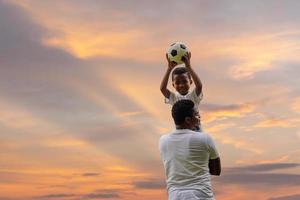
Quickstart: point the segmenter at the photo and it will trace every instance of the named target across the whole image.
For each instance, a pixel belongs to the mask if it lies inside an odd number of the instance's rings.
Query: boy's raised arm
[[[192,68],[190,63],[191,53],[190,51],[188,54],[183,57],[183,59],[182,59],[185,64],[186,67],[189,72],[190,73],[193,80],[195,84],[196,88],[196,93],[198,97],[202,92],[202,83],[200,79],[196,73]]]
[[[170,92],[167,88],[168,82],[169,77],[172,70],[177,64],[175,62],[171,62],[168,57],[166,53],[166,57],[168,62],[168,67],[166,72],[161,83],[160,88],[161,91],[163,95],[167,98],[169,98],[170,94]]]

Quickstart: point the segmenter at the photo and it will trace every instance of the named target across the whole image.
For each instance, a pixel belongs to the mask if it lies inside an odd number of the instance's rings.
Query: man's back
[[[204,133],[195,132],[188,129],[178,129],[169,134],[161,137],[159,143],[160,155],[164,165],[168,192],[169,196],[169,200],[202,199],[208,199],[206,200],[214,199],[211,187],[210,177],[208,164],[210,159],[215,159],[219,157],[213,141],[210,136]]]

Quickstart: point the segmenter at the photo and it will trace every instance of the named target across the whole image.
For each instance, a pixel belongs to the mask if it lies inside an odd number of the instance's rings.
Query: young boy
[[[160,89],[165,98],[165,103],[173,105],[179,100],[184,99],[189,99],[193,101],[195,105],[195,110],[199,111],[199,104],[203,97],[202,90],[202,84],[198,76],[192,68],[190,62],[191,54],[190,52],[181,59],[185,63],[185,67],[179,67],[175,68],[177,63],[170,61],[166,53],[166,57],[168,62],[168,67],[166,72],[161,83]],[[172,84],[176,91],[177,92],[172,92],[167,88],[168,82],[169,77],[172,70],[173,70],[171,77],[172,77]],[[189,91],[191,85],[194,80],[195,88],[191,91]],[[199,131],[201,131],[201,124],[198,128]],[[199,112],[198,114],[199,118],[200,118]]]

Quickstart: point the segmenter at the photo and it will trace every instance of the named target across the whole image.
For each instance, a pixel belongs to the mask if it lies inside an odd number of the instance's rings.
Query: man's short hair
[[[193,117],[194,113],[194,105],[193,101],[186,99],[182,99],[184,100],[180,100],[175,103],[172,108],[172,116],[176,125],[180,125],[184,123],[186,117]]]
[[[171,78],[172,76],[172,82],[174,79],[174,75],[179,75],[187,73],[189,79],[191,79],[191,76],[186,67],[176,67],[172,72]]]

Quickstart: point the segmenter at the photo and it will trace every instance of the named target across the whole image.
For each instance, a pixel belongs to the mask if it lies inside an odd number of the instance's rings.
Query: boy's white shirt
[[[194,90],[188,92],[186,95],[182,95],[178,92],[176,91],[174,92],[170,91],[170,94],[169,98],[165,98],[165,103],[167,104],[171,104],[172,106],[178,101],[184,99],[188,99],[194,102],[195,106],[194,106],[198,111],[200,102],[201,101],[203,97],[203,93],[201,92],[198,97],[196,92],[196,88],[192,89]]]

